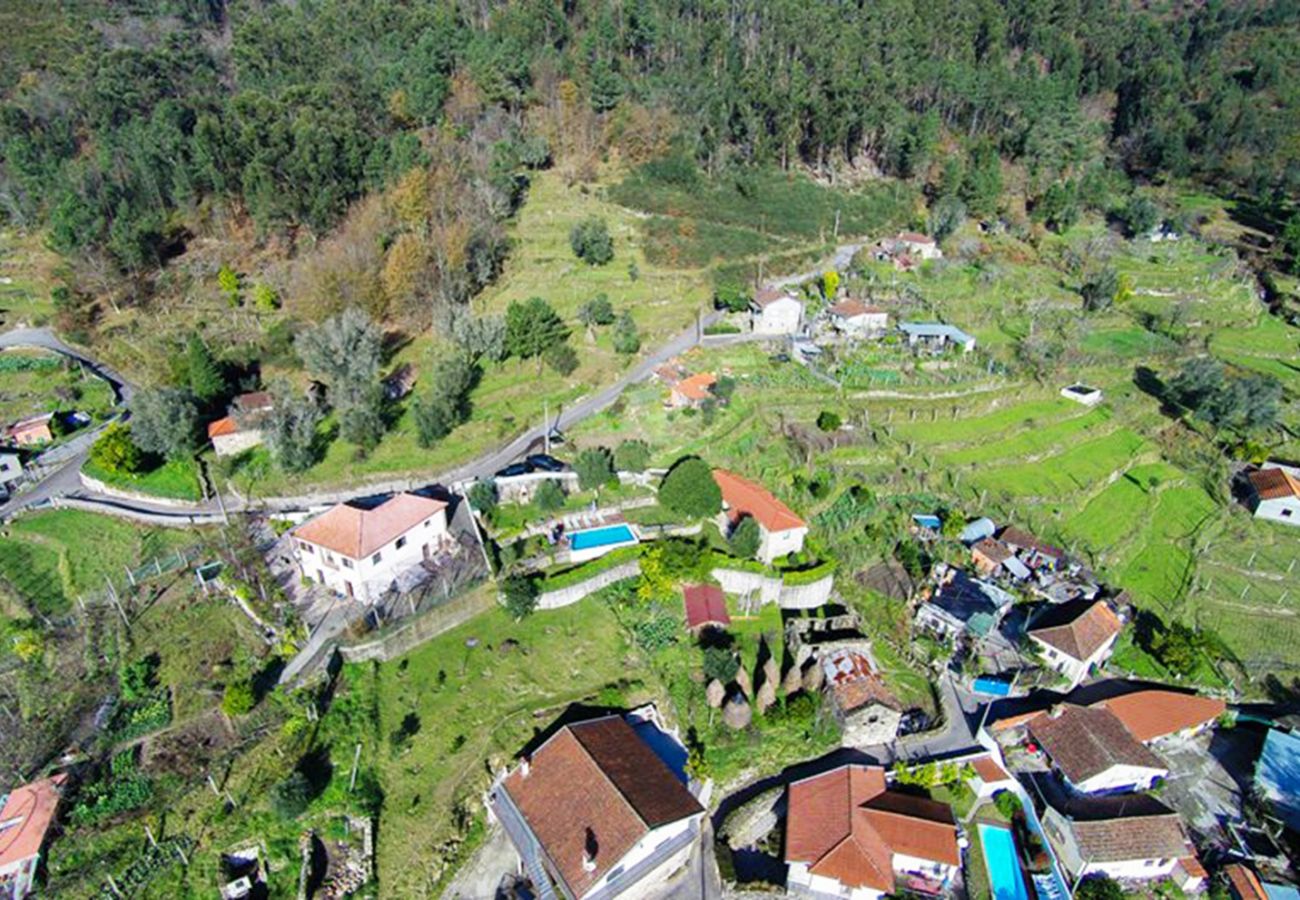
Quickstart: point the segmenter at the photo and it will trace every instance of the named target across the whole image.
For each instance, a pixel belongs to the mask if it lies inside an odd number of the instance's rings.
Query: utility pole
[[[544,397],[544,412],[543,425],[544,451],[548,456],[550,453],[550,435],[549,412],[549,400]]]

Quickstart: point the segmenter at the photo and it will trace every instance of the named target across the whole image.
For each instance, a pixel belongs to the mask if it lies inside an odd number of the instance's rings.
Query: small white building
[[[1292,525],[1300,525],[1300,468],[1270,462],[1247,475],[1251,492],[1250,503],[1252,511],[1256,517]]]
[[[264,439],[262,428],[263,419],[273,410],[273,400],[268,392],[253,392],[240,395],[235,398],[224,417],[208,424],[208,435],[217,456],[229,456],[238,454],[262,443]]]
[[[1065,703],[1031,719],[1028,724],[1029,734],[1051,760],[1052,765],[1074,791],[1083,794],[1103,794],[1146,790],[1168,775],[1168,769],[1156,754],[1136,738],[1115,715],[1103,707],[1086,707]]]
[[[933,352],[943,352],[951,345],[959,347],[963,352],[969,353],[976,347],[976,339],[959,328],[943,323],[925,323],[908,322],[900,324],[899,328],[907,338],[909,346],[929,350]]]
[[[675,735],[663,729],[656,716],[636,711],[627,718],[615,715],[565,725],[492,785],[487,804],[516,850],[520,872],[531,879],[538,900],[640,897],[683,867],[697,844],[705,810],[691,789],[686,772],[672,769],[664,758],[667,752],[684,764],[687,752]]]
[[[802,301],[787,291],[777,288],[765,287],[756,291],[750,305],[752,332],[760,334],[785,335],[798,333],[802,325],[804,307]]]
[[[904,253],[916,259],[929,260],[942,258],[942,252],[937,243],[932,237],[916,232],[901,232],[893,240],[896,253]]]
[[[343,502],[292,531],[294,552],[303,576],[352,599],[374,604],[391,587],[399,575],[429,559],[445,544],[452,541],[448,528],[445,502],[409,493],[401,493],[372,508]]]
[[[718,524],[724,535],[729,535],[744,517],[751,517],[759,524],[760,534],[759,560],[768,564],[779,558],[802,550],[808,530],[806,523],[783,503],[764,488],[727,470],[715,469],[712,474],[721,491],[723,507]]]
[[[1072,690],[1094,669],[1101,666],[1109,656],[1123,627],[1121,620],[1104,600],[1076,600],[1061,604],[1049,604],[1030,620],[1027,632],[1031,644],[1039,650],[1048,665],[1068,680],[1068,690]]]
[[[888,790],[883,767],[851,764],[791,783],[788,792],[785,851],[788,893],[793,896],[838,897],[847,900],[874,900],[906,890],[941,896],[954,887],[961,865],[961,847],[951,807],[919,796]]]
[[[1143,803],[1147,807],[1157,806],[1150,814],[1088,820],[1072,818],[1049,806],[1041,817],[1044,831],[1058,858],[1072,880],[1091,875],[1104,875],[1122,882],[1150,882],[1169,876],[1181,859],[1188,857],[1191,851],[1179,816],[1155,804]]]
[[[888,315],[885,310],[857,299],[848,298],[837,303],[827,310],[827,316],[831,327],[844,336],[854,338],[867,338],[878,337],[884,334],[888,327]]]
[[[1060,395],[1064,398],[1089,407],[1098,405],[1103,400],[1103,393],[1101,389],[1087,385],[1077,383],[1061,388]]]
[[[17,453],[9,452],[0,452],[0,493],[6,493],[16,484],[22,480],[24,471],[21,458]]]

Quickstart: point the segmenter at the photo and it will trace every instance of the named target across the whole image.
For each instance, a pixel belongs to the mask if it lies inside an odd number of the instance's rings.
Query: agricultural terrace
[[[94,419],[102,419],[109,415],[114,403],[113,391],[108,383],[84,371],[80,365],[57,354],[37,350],[11,349],[0,352],[0,425],[20,419],[49,412],[82,412]]]
[[[691,452],[755,478],[824,528],[813,531],[843,563],[862,568],[889,554],[910,512],[947,508],[1019,524],[1071,549],[1162,621],[1177,620],[1209,630],[1229,657],[1257,677],[1296,665],[1285,658],[1300,614],[1300,593],[1286,588],[1300,544],[1292,530],[1255,521],[1228,496],[1228,469],[1205,435],[1168,416],[1135,373],[1140,366],[1166,380],[1196,348],[1206,346],[1227,362],[1243,365],[1246,357],[1281,367],[1300,335],[1259,308],[1233,262],[1189,238],[1168,245],[1105,238],[1110,263],[1132,279],[1133,300],[1085,318],[1073,291],[1048,304],[1019,302],[1027,284],[1069,283],[1058,256],[1103,238],[1083,226],[1059,239],[1045,238],[1039,252],[1026,243],[981,260],[928,263],[917,273],[873,276],[874,263],[847,279],[901,318],[927,310],[976,333],[985,344],[965,359],[918,360],[890,341],[828,353],[817,365],[841,387],[757,344],[694,350],[681,361],[688,369],[730,375],[738,384],[729,405],[698,412],[664,409],[665,388],[649,383],[627,393],[618,407],[578,428],[579,443],[613,445],[629,437],[648,441],[659,465]],[[1056,347],[1039,379],[1018,355],[1030,321]],[[1059,397],[1058,388],[1077,380],[1103,388],[1106,402],[1092,410]],[[824,433],[815,423],[825,409],[838,414],[847,427]],[[851,568],[842,567],[838,583],[844,591]],[[1295,424],[1294,403],[1283,418]]]

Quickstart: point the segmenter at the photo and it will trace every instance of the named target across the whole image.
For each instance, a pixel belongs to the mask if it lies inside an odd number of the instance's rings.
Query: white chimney
[[[520,772],[522,778],[527,778],[530,773],[531,768],[530,757],[526,755],[521,759]]]
[[[582,856],[582,867],[584,871],[589,873],[594,871],[596,868],[596,864],[594,859],[588,851],[584,849]]]

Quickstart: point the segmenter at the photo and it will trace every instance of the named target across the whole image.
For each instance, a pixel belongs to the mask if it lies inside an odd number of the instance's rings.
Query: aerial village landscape
[[[930,51],[864,48],[848,68],[895,67],[907,104],[828,143],[816,114],[786,110],[799,135],[744,118],[769,101],[754,82],[818,72],[806,102],[875,95],[784,51],[841,19],[861,37],[905,28],[824,4],[707,4],[709,15],[662,4],[308,2],[124,4],[14,0],[0,78],[0,898],[444,898],[448,900],[1069,900],[1300,900],[1300,156],[1295,80],[1300,19],[1280,4],[1230,10],[1112,8],[1127,67],[1162,40],[1182,41],[1188,85],[1253,53],[1235,130],[1188,100],[1206,135],[1152,136],[1181,89],[1102,66],[1104,26],[1049,43],[1031,10],[953,4],[979,33],[946,35],[944,13],[922,26],[934,54],[1001,87],[978,101],[922,63]],[[714,79],[739,91],[724,118],[693,92]]]

